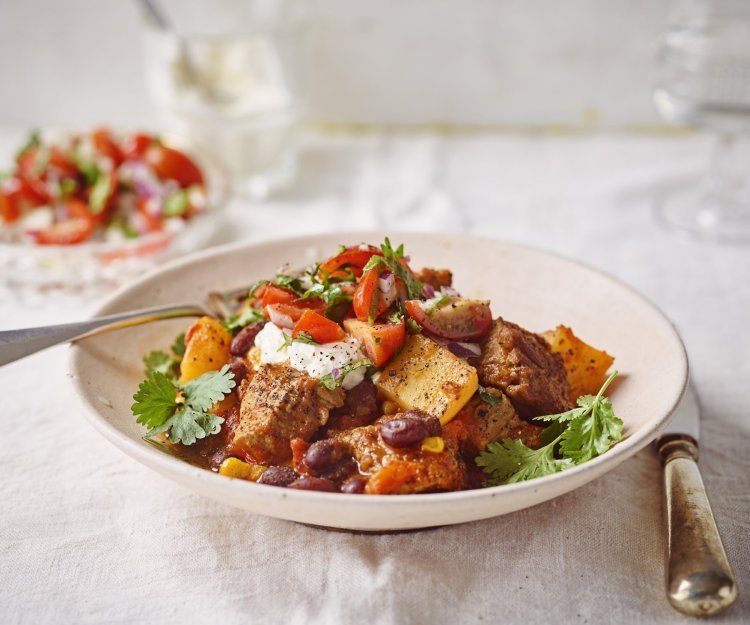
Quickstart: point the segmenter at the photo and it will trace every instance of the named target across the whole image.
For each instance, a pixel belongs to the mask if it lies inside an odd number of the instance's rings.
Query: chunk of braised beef
[[[377,391],[371,379],[365,378],[361,383],[346,392],[343,406],[331,410],[328,425],[328,430],[343,430],[370,424],[378,415]]]
[[[443,287],[448,287],[452,286],[452,272],[447,269],[422,268],[416,275],[417,280],[429,285],[435,289],[439,289]]]
[[[482,347],[482,354],[477,367],[480,384],[498,389],[507,395],[518,414],[525,419],[562,412],[571,407],[569,386],[563,362],[559,354],[553,353],[545,340],[539,336],[499,317],[494,321],[493,326]]]

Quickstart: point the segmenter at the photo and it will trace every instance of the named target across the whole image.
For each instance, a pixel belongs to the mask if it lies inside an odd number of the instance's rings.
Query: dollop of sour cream
[[[264,364],[277,364],[285,362],[298,371],[302,371],[314,378],[321,378],[336,371],[340,371],[347,365],[366,357],[363,351],[361,342],[352,336],[342,341],[323,344],[311,344],[295,341],[290,344],[285,336],[291,336],[291,331],[281,328],[268,321],[255,338],[255,346],[260,349],[260,361]],[[363,381],[366,373],[366,367],[359,367],[345,374],[341,386],[348,391]]]

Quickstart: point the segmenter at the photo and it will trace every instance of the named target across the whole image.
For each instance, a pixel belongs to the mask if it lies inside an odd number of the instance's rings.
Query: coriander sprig
[[[562,413],[537,417],[537,421],[552,422],[541,434],[542,440],[549,442],[535,451],[519,440],[507,438],[499,442],[492,443],[474,460],[489,476],[485,484],[490,486],[517,482],[555,473],[587,461],[605,452],[621,438],[623,423],[614,413],[611,403],[604,393],[619,372],[615,371],[607,379],[596,396],[586,395],[578,398],[577,407]]]
[[[201,439],[219,432],[224,419],[208,411],[235,387],[234,377],[227,364],[219,371],[210,371],[180,386],[176,378],[170,378],[161,371],[154,369],[140,385],[133,398],[132,412],[138,422],[150,428],[146,434],[149,438],[167,431],[170,442],[190,445]]]

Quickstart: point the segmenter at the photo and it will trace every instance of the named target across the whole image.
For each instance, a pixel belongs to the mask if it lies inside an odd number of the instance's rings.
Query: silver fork
[[[0,331],[0,366],[4,365],[50,347],[111,331],[161,320],[185,317],[214,316],[223,320],[233,314],[241,298],[247,295],[249,288],[243,287],[222,292],[210,292],[203,303],[192,303],[174,304],[137,310],[71,323],[12,330]]]

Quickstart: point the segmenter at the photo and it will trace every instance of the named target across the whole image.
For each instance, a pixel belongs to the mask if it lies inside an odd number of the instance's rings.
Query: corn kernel
[[[253,481],[257,481],[267,467],[259,465],[252,465],[234,457],[229,457],[222,462],[219,469],[220,474],[229,477]]]
[[[439,453],[443,451],[445,447],[445,443],[443,438],[439,436],[432,436],[424,439],[420,448],[424,451],[435,453]]]

